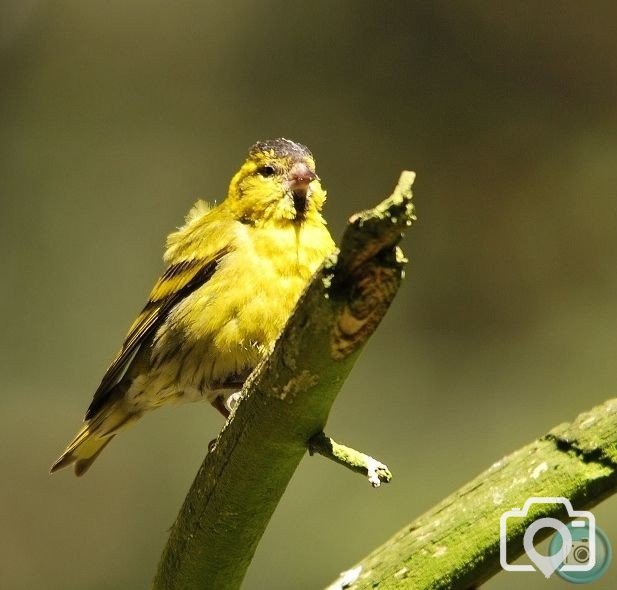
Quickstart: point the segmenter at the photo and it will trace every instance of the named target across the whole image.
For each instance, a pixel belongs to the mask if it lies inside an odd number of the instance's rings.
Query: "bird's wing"
[[[100,384],[86,413],[85,419],[88,420],[95,416],[105,404],[112,390],[119,381],[142,344],[157,330],[172,309],[182,300],[208,281],[213,275],[220,261],[228,252],[228,248],[223,248],[207,259],[194,258],[180,261],[170,265],[154,286],[147,303],[131,327],[119,352],[104,375]]]

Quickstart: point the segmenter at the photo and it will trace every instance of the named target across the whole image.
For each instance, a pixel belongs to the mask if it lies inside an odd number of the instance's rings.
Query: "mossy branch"
[[[516,507],[521,508],[527,498],[538,496],[568,498],[576,509],[590,508],[617,491],[617,397],[581,415],[574,422],[557,426],[546,435],[497,462],[482,474],[410,524],[356,565],[342,574],[327,590],[360,589],[466,590],[477,587],[501,570],[500,561],[499,525],[501,513]],[[508,564],[523,554],[523,537],[528,524],[540,517],[551,517],[568,521],[563,505],[544,504],[536,507],[520,525],[507,533]],[[513,581],[513,586],[524,582],[524,574],[506,573],[502,575],[522,576]]]
[[[239,587],[265,528],[311,439],[323,430],[335,398],[364,345],[386,312],[402,280],[405,259],[397,246],[403,232],[414,220],[411,188],[414,178],[413,172],[404,172],[392,196],[375,208],[352,216],[342,239],[339,253],[327,260],[308,286],[269,357],[255,370],[243,389],[243,398],[206,457],[187,495],[163,553],[153,585],[154,590],[205,589],[229,590]]]
[[[383,483],[388,483],[392,480],[392,475],[386,465],[370,456],[351,448],[336,442],[322,432],[320,432],[309,440],[309,451],[311,455],[317,453],[353,471],[367,476],[370,484],[374,487],[378,487]]]

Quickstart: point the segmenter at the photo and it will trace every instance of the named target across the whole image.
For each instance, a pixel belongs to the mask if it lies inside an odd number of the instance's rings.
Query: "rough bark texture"
[[[521,508],[527,498],[537,496],[569,498],[575,509],[590,508],[617,491],[617,397],[581,415],[572,423],[559,425],[543,437],[497,462],[485,472],[406,527],[339,578],[328,590],[361,589],[467,590],[478,586],[501,570],[499,551],[499,526],[501,513],[516,507]],[[523,554],[523,533],[530,523],[540,517],[552,517],[567,522],[565,510],[558,504],[541,504],[516,526],[508,529],[508,563]],[[524,575],[519,574],[513,584],[524,584]]]
[[[206,589],[228,590],[239,587],[265,528],[299,462],[305,454],[309,440],[323,429],[335,398],[363,346],[387,310],[400,284],[405,260],[397,246],[403,232],[414,220],[411,193],[414,173],[404,172],[393,195],[377,207],[353,216],[342,240],[339,254],[328,259],[309,285],[271,354],[253,374],[244,389],[244,398],[202,464],[173,527],[153,584],[155,590]]]

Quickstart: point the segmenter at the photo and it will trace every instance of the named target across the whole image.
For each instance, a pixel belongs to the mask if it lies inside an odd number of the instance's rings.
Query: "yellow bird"
[[[214,208],[199,200],[187,216],[185,225],[168,237],[164,260],[168,267],[154,287],[144,308],[131,327],[118,354],[105,374],[86,413],[84,425],[51,469],[51,473],[74,463],[76,476],[82,475],[114,436],[149,411],[164,405],[206,399],[227,418],[237,393],[250,372],[270,350],[310,278],[327,255],[333,251],[334,244],[321,213],[326,194],[315,171],[315,163],[311,152],[303,145],[283,138],[259,142],[250,148],[248,157],[231,181],[226,199]]]

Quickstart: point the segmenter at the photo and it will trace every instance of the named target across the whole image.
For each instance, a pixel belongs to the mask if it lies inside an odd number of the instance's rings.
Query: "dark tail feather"
[[[108,443],[112,440],[113,436],[101,439],[92,437],[83,441],[76,446],[70,445],[62,455],[52,466],[50,472],[53,473],[75,463],[75,474],[79,476],[83,475],[88,469],[92,463],[104,449]]]
[[[96,416],[85,424],[61,456],[52,466],[50,472],[53,473],[74,463],[75,474],[79,476],[83,475],[119,430],[138,418],[139,414],[129,412],[122,404],[115,404],[104,409]]]

